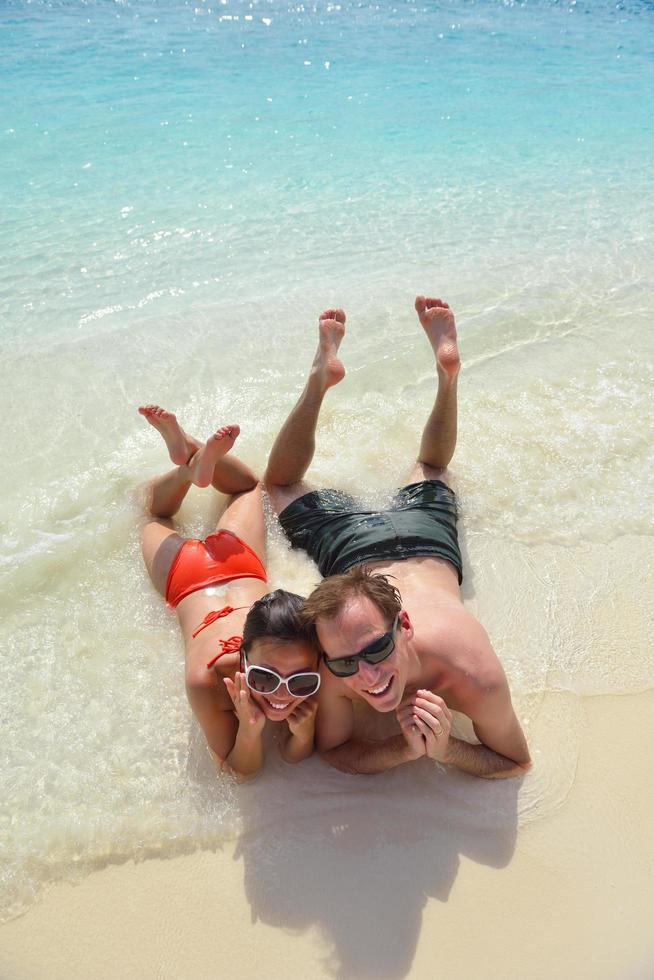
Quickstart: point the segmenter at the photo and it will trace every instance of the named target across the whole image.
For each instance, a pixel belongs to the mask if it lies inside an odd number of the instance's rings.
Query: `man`
[[[523,774],[531,764],[526,741],[512,706],[506,676],[481,625],[463,606],[459,589],[462,573],[456,530],[456,497],[448,485],[447,467],[455,450],[457,421],[457,380],[460,364],[453,313],[442,299],[417,296],[414,308],[435,354],[438,383],[436,400],[425,427],[409,485],[399,491],[390,509],[374,512],[362,510],[351,496],[336,490],[312,491],[302,480],[312,460],[316,425],[325,392],[345,375],[337,352],[346,327],[343,310],[327,310],[320,318],[318,348],[305,389],[273,445],[265,480],[282,525],[294,546],[306,548],[325,578],[307,601],[306,610],[323,654],[324,666],[317,725],[317,745],[327,762],[346,772],[376,773],[425,755],[479,777],[498,778]],[[355,734],[354,701],[365,701],[379,712],[395,712],[401,733],[381,741],[364,740]],[[475,745],[451,735],[451,709],[468,715],[481,744]]]

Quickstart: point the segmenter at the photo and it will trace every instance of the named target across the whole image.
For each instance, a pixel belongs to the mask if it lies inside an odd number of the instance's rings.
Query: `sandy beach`
[[[160,980],[203,980],[216,977],[431,977],[442,975],[510,980],[548,980],[552,975],[579,980],[645,980],[654,974],[651,910],[654,898],[654,840],[650,831],[654,790],[645,748],[654,741],[654,694],[583,699],[582,738],[574,783],[567,798],[556,810],[519,828],[510,844],[499,834],[477,841],[477,855],[461,827],[442,825],[430,842],[415,839],[410,816],[385,843],[382,866],[375,846],[365,846],[367,820],[373,835],[381,826],[372,810],[363,811],[358,826],[340,827],[337,804],[331,814],[325,811],[298,853],[284,827],[275,821],[242,840],[212,851],[105,867],[74,885],[54,885],[33,909],[0,929],[0,975],[3,980],[102,980],[156,978]],[[479,782],[478,799],[496,788]],[[294,868],[292,863],[303,856],[310,866]]]

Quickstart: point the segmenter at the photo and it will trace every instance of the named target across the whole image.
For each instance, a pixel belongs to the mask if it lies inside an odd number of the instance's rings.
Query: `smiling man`
[[[448,483],[447,469],[456,445],[458,353],[454,315],[443,300],[418,296],[414,307],[435,355],[438,383],[436,400],[422,435],[418,458],[406,486],[399,490],[388,508],[377,511],[365,510],[352,496],[336,489],[311,490],[302,480],[313,456],[317,421],[325,392],[345,375],[337,352],[346,327],[343,310],[327,310],[320,318],[318,348],[305,389],[273,446],[266,475],[267,488],[292,545],[306,549],[325,577],[307,601],[304,614],[323,653],[323,678],[317,724],[318,747],[326,760],[343,771],[373,774],[426,755],[479,777],[499,778],[523,774],[531,765],[527,745],[512,705],[506,676],[480,623],[464,608],[461,597],[462,566],[456,531],[456,498]],[[396,712],[400,733],[384,740],[364,740],[355,734],[354,701],[364,701],[379,712]],[[451,708],[470,717],[480,744],[472,744],[451,735]]]

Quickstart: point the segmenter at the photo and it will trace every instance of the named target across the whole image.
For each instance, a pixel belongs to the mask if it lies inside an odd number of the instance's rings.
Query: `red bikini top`
[[[225,654],[239,651],[242,643],[242,636],[235,635],[225,639],[219,639],[220,650],[207,664],[207,669],[211,669],[217,661]],[[202,622],[192,634],[193,639],[204,629],[219,619],[225,617],[237,610],[250,608],[246,606],[242,607],[236,607],[226,606],[219,610],[209,612],[204,618]]]

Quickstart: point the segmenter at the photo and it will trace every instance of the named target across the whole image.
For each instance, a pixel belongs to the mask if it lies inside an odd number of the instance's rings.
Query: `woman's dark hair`
[[[261,639],[269,639],[283,642],[302,641],[314,645],[305,626],[301,622],[299,613],[305,602],[304,597],[279,589],[264,596],[253,604],[245,620],[241,650],[246,654],[255,641]]]

